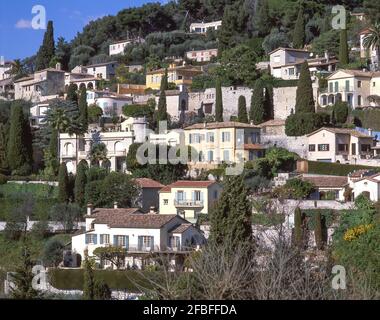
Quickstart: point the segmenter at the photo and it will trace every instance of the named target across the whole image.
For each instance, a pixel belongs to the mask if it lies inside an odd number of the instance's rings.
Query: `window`
[[[318,151],[329,151],[329,144],[318,144]]]
[[[217,199],[218,197],[218,191],[215,190],[214,193],[214,199]]]
[[[329,92],[333,92],[333,84],[331,81],[329,84]]]
[[[289,75],[292,76],[293,76],[295,71],[294,72],[294,68],[289,68]]]
[[[169,239],[169,247],[172,248],[179,248],[180,246],[180,237],[176,236],[170,236]]]
[[[177,201],[183,201],[185,199],[184,192],[182,191],[178,191],[177,194],[176,199],[177,197]]]
[[[348,152],[348,144],[338,144],[338,151],[341,152]]]
[[[362,99],[361,95],[358,95],[358,106],[361,106],[362,104]]]
[[[369,144],[361,144],[361,152],[367,152],[371,151],[371,145]]]
[[[274,56],[274,62],[276,63],[280,63],[280,55],[276,55],[278,56]]]
[[[202,200],[202,196],[200,191],[194,191],[194,201],[200,201]]]
[[[208,133],[207,134],[207,142],[214,142],[214,133],[210,132]]]
[[[372,86],[373,84],[373,87],[376,87],[376,82],[373,82]]]
[[[164,199],[164,205],[168,205],[168,199]]]
[[[335,92],[338,92],[339,90],[339,82],[335,82]]]
[[[110,242],[110,235],[108,234],[101,234],[100,237],[100,244],[109,244]]]
[[[97,244],[97,234],[86,234],[85,239],[85,244]]]
[[[352,155],[356,155],[356,144],[354,143],[352,143],[351,147],[352,153],[351,151]]]
[[[208,161],[211,161],[209,162],[214,161],[213,152],[214,151],[208,151]]]
[[[229,154],[230,156],[229,150],[224,150],[223,153],[223,157],[224,161],[230,161],[230,157]]]
[[[350,91],[350,81],[348,80],[346,80],[345,84],[346,92]]]
[[[362,86],[362,81],[358,80],[357,85],[358,88],[361,88]]]
[[[129,245],[129,238],[128,236],[120,235],[115,235],[114,238],[114,245],[117,246],[122,247],[126,247],[126,249]]]
[[[310,144],[309,146],[309,150],[310,152],[314,152],[315,150],[315,144]]]
[[[230,142],[230,132],[222,132],[222,142]]]
[[[138,250],[148,250],[146,249],[152,250],[154,246],[154,237],[152,236],[139,236],[138,239]]]

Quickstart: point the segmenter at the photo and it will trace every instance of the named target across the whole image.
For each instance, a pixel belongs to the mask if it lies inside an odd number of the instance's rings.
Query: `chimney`
[[[369,128],[368,129],[368,134],[369,136],[373,136],[373,129]]]
[[[62,70],[62,66],[61,63],[58,62],[56,65],[56,70],[62,71],[60,70]]]
[[[90,203],[88,203],[87,208],[87,215],[90,216],[92,215],[93,211],[93,205]]]
[[[115,201],[114,204],[114,209],[118,209],[118,202]]]
[[[254,124],[252,119],[250,122],[250,126],[251,124],[253,127]]]
[[[327,50],[326,50],[324,54],[325,58],[327,61],[328,63],[329,59],[329,54]]]
[[[204,121],[204,128],[207,128],[207,121]]]

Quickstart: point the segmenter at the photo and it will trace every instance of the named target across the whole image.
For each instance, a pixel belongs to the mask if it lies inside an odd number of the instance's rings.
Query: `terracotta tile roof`
[[[378,174],[373,174],[368,176],[364,176],[359,179],[358,179],[353,182],[360,182],[358,181],[368,180],[376,183],[380,183],[380,180],[374,178],[376,178],[380,176],[380,173],[376,173]]]
[[[310,182],[311,183],[315,186],[320,188],[324,187],[328,188],[330,187],[332,188],[337,187],[339,188],[345,186],[348,182],[348,178],[344,176],[315,176],[305,176],[305,175],[301,177],[301,180]]]
[[[182,66],[171,67],[166,70],[170,71],[168,72],[175,71],[181,72],[188,73],[200,74],[204,72],[199,68],[186,65]],[[157,69],[159,70],[154,70],[146,72],[147,75],[160,73],[164,73],[165,71],[165,69]]]
[[[185,130],[200,129],[208,129],[227,128],[259,128],[259,126],[243,123],[230,121],[228,122],[218,122],[204,123],[200,123],[189,126],[185,128]]]
[[[192,226],[192,224],[184,224],[186,223],[182,224],[169,231],[171,233],[182,233],[184,232]]]
[[[125,209],[102,209],[95,209],[93,216],[95,219],[92,223],[99,224],[107,224],[111,228],[140,228],[155,229],[159,229],[165,225],[178,215],[148,214],[142,214],[139,210],[135,208]]]
[[[325,130],[329,131],[333,133],[342,134],[346,134],[354,136],[360,138],[373,138],[370,136],[365,134],[358,131],[354,129],[338,128],[323,127],[307,135],[307,137],[311,136],[320,131]]]
[[[160,189],[164,187],[162,184],[152,179],[146,178],[138,178],[134,180],[136,181],[136,183],[140,185],[141,188],[160,188]]]
[[[349,174],[349,177],[352,178],[362,178],[364,176],[370,176],[374,174],[373,170],[363,169],[359,170],[357,170]]]
[[[160,193],[167,192],[171,192],[171,189],[174,188],[207,188],[212,185],[218,182],[214,181],[196,181],[186,180],[182,180],[173,183],[165,187],[160,190]]]
[[[270,55],[276,52],[276,51],[283,50],[287,51],[302,52],[309,53],[309,51],[308,50],[300,49],[288,48],[280,47],[268,53],[268,55]]]

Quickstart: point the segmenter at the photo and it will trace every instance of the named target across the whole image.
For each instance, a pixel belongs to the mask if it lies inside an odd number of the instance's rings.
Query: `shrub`
[[[52,239],[48,240],[45,245],[43,251],[43,259],[44,263],[46,266],[50,266],[57,267],[63,260],[63,253],[64,245],[60,240],[56,239]]]
[[[347,176],[348,174],[357,170],[365,169],[368,170],[372,170],[376,172],[380,171],[380,167],[373,167],[358,165],[354,165],[335,163],[330,163],[314,161],[308,161],[308,173],[311,173],[328,175]]]
[[[313,184],[307,181],[304,181],[300,179],[294,178],[296,179],[291,179],[287,181],[285,185],[280,187],[275,188],[273,192],[275,197],[289,199],[306,199],[313,192],[315,188]]]
[[[292,114],[286,119],[285,128],[286,135],[291,136],[302,136],[310,133],[315,131],[320,128],[329,123],[328,115],[324,113],[300,113],[298,114]]]
[[[0,174],[0,185],[6,184],[8,180],[8,178],[4,175]]]

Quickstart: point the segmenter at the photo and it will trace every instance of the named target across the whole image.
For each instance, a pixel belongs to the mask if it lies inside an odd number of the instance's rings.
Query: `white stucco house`
[[[197,33],[202,34],[207,33],[208,30],[212,30],[214,31],[218,30],[221,26],[222,25],[222,21],[220,20],[221,21],[204,22],[196,23],[192,23],[190,26],[190,32],[193,33]]]
[[[81,259],[78,260],[83,260],[86,249],[90,257],[94,256],[94,250],[100,247],[115,246],[124,248],[126,256],[122,264],[122,268],[132,267],[136,266],[140,268],[150,264],[154,263],[154,259],[163,255],[167,256],[173,264],[181,261],[190,252],[201,245],[205,242],[203,235],[199,230],[184,219],[177,215],[161,215],[153,213],[143,214],[138,209],[134,208],[125,209],[115,207],[111,209],[102,208],[94,209],[89,204],[86,217],[86,229],[72,236],[72,250],[73,254],[80,255]],[[96,261],[101,268],[114,268],[112,263],[96,258]]]
[[[128,96],[120,95],[108,91],[104,91],[88,90],[87,93],[87,101],[88,105],[96,105],[100,107],[103,111],[103,117],[109,117],[118,116],[122,115],[123,106],[133,104],[133,98]]]

